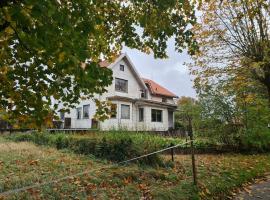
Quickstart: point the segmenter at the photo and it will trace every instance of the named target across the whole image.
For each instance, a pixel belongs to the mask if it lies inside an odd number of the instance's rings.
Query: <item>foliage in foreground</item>
[[[196,48],[196,43],[190,30],[196,20],[194,9],[194,3],[186,0],[182,1],[126,1],[124,4],[122,0],[106,1],[91,1],[87,0],[69,1],[65,0],[61,1],[54,0],[40,1],[26,0],[22,1],[14,0],[1,0],[0,5],[0,99],[0,111],[6,111],[6,118],[14,124],[41,128],[46,122],[50,122],[60,101],[65,106],[74,106],[82,96],[90,98],[95,94],[100,94],[104,92],[106,87],[111,84],[112,78],[111,70],[99,67],[99,60],[105,58],[111,62],[120,52],[123,46],[134,48],[147,53],[153,53],[155,57],[165,58],[168,39],[174,37],[176,50],[180,52],[186,47],[191,54]],[[54,109],[50,108],[54,103]]]

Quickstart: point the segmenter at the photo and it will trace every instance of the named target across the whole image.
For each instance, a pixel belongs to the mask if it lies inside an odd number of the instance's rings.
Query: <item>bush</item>
[[[247,131],[243,134],[241,135],[240,140],[240,146],[243,151],[254,152],[269,152],[270,150],[270,135],[269,130],[265,129],[266,130],[257,130],[259,131],[251,130]]]
[[[10,139],[16,142],[30,141],[34,141],[34,135],[32,134],[16,134],[8,136],[8,139]]]
[[[109,134],[101,133],[98,135],[81,135],[63,134],[59,133],[55,134],[44,133],[22,134],[15,134],[8,137],[14,141],[31,141],[39,145],[47,145],[55,147],[58,149],[62,149],[66,148],[75,152],[76,153],[88,155],[91,154],[98,158],[106,159],[112,161],[120,162],[126,160],[146,154],[162,148],[167,147],[173,142],[176,144],[177,140],[168,139],[157,136],[151,135],[136,134],[120,132],[110,132]],[[162,164],[162,161],[159,155],[151,155],[151,156],[144,158],[138,160],[137,162],[141,164],[153,165],[157,166]]]
[[[95,152],[95,148],[97,144],[97,140],[93,139],[85,138],[70,138],[70,142],[69,149],[73,150],[76,153],[88,155],[89,154],[96,155]]]
[[[53,141],[53,145],[54,143],[57,149],[61,149],[68,148],[70,145],[70,141],[69,137],[65,136],[67,135],[59,134],[61,135],[57,135],[54,142]]]

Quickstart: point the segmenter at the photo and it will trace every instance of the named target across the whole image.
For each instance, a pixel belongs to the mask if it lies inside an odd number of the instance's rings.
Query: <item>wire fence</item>
[[[54,184],[70,179],[80,176],[88,174],[95,171],[108,169],[118,167],[143,158],[148,157],[155,154],[161,153],[166,151],[175,149],[176,148],[193,142],[191,140],[186,142],[177,144],[176,145],[172,145],[166,148],[161,149],[150,153],[146,154],[130,159],[116,163],[103,167],[99,167],[89,170],[84,171],[70,175],[57,179],[41,183],[31,185],[23,187],[10,190],[0,193],[0,198],[15,194],[32,189],[39,188],[43,186],[48,185]],[[172,161],[173,159],[173,151],[171,151],[172,155]]]

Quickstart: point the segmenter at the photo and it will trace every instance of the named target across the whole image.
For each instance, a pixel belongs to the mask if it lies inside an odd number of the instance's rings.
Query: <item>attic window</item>
[[[124,71],[124,65],[120,65],[120,71]]]
[[[146,98],[146,95],[145,90],[140,90],[141,94],[141,98]]]
[[[126,92],[127,94],[128,90],[128,81],[123,79],[116,78],[115,81],[115,90],[119,92]]]

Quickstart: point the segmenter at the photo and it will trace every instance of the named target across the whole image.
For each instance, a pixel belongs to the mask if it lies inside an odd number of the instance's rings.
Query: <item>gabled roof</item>
[[[142,87],[143,88],[146,90],[147,88],[144,82],[140,76],[134,65],[131,61],[129,57],[126,53],[124,53],[120,54],[112,63],[108,62],[110,61],[104,60],[99,63],[100,67],[105,67],[109,68],[113,67],[116,63],[123,59],[125,59],[125,60],[129,65],[131,70],[138,82]]]
[[[137,79],[140,84],[146,89],[148,87],[152,95],[163,96],[174,98],[177,98],[178,96],[168,90],[152,80],[148,79],[141,78],[135,67],[126,53],[121,53],[112,63],[108,62],[110,61],[104,60],[99,63],[100,67],[105,67],[109,68],[113,66],[122,59],[126,59],[126,61],[130,64],[131,70]]]
[[[163,87],[157,83],[152,80],[143,78],[143,80],[149,89],[151,94],[154,95],[160,96],[164,96],[168,97],[177,98],[178,96],[171,92],[167,89]]]

